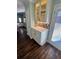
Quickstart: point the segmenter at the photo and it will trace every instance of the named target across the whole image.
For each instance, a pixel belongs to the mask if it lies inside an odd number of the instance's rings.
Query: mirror
[[[35,6],[34,4],[35,10],[35,19],[36,23],[35,21],[35,26],[40,26],[46,28],[48,27],[45,19],[46,12],[47,0],[35,0]]]

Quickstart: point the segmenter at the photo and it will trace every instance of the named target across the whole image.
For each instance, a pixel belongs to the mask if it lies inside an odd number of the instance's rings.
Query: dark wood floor
[[[61,52],[59,51],[55,48],[54,47],[47,43],[43,46],[39,46],[33,39],[30,39],[26,32],[26,30],[22,28],[20,28],[18,29],[17,42],[17,59],[61,59]]]

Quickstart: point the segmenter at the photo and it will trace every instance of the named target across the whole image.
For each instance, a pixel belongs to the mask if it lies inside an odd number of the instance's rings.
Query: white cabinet
[[[32,37],[38,44],[42,46],[43,45],[45,44],[47,37],[48,29],[37,26],[36,27],[32,27],[31,31],[32,29]]]

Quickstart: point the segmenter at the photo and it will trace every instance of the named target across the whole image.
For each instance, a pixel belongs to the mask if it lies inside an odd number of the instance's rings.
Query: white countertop
[[[48,29],[38,26],[32,26],[32,28],[37,30],[38,31],[42,32],[43,31],[48,30]]]

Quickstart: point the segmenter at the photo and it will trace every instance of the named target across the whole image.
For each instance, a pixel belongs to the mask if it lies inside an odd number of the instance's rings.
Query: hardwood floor
[[[44,46],[40,46],[32,39],[30,39],[26,32],[26,30],[22,28],[17,29],[19,30],[17,36],[17,59],[61,59],[61,52],[49,44],[47,42]]]

